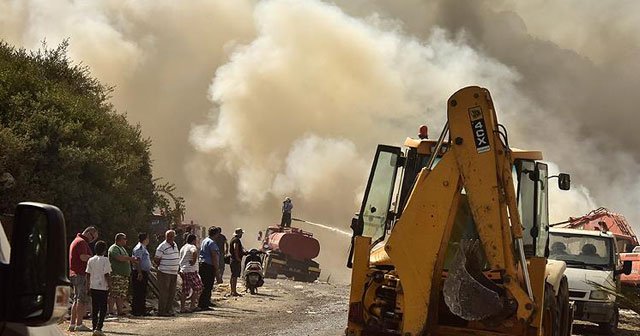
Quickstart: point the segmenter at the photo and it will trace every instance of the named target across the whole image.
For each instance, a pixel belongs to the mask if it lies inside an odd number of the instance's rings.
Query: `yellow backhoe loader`
[[[447,122],[438,140],[407,138],[404,151],[398,147],[378,145],[360,211],[352,221],[353,239],[347,266],[353,268],[346,335],[472,335],[481,336],[519,335],[569,336],[571,330],[572,316],[564,263],[548,260],[548,181],[557,176],[559,189],[570,189],[570,175],[549,176],[541,152],[510,149],[506,128],[498,123],[489,90],[478,87],[466,87],[453,94],[447,102]]]

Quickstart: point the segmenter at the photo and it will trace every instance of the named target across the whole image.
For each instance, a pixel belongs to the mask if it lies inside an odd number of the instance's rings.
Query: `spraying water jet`
[[[341,234],[347,237],[351,237],[351,233],[348,232],[334,227],[322,224],[316,223],[301,219],[296,218],[292,218],[293,221],[303,222],[312,225]]]

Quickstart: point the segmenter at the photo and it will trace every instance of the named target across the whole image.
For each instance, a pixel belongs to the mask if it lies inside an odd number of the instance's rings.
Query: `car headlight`
[[[598,290],[592,290],[590,294],[590,299],[599,300],[607,300],[608,298],[608,293],[604,291]]]

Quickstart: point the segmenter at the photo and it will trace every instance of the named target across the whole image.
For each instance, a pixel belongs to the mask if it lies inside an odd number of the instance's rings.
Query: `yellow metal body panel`
[[[362,304],[362,299],[364,295],[365,288],[365,284],[367,280],[367,273],[369,269],[369,250],[371,243],[371,238],[368,237],[356,236],[354,242],[354,247],[353,264],[351,280],[350,304],[357,303]],[[360,335],[364,326],[349,320],[347,329],[350,335]]]
[[[533,303],[518,280],[517,266],[513,244],[514,238],[522,238],[522,226],[516,206],[516,200],[511,171],[513,162],[499,137],[496,117],[493,103],[488,90],[478,87],[467,87],[456,92],[448,101],[448,117],[450,129],[450,136],[454,143],[451,150],[455,155],[474,219],[487,259],[493,270],[504,270],[505,286],[518,303],[518,318],[529,321],[532,314]]]
[[[466,190],[474,220],[488,259],[493,270],[502,270],[507,268],[506,248],[502,233],[502,223],[504,222],[501,205],[501,200],[504,193],[497,178],[496,145],[495,137],[490,135],[492,131],[489,125],[494,125],[493,115],[486,101],[486,96],[476,90],[463,90],[457,92],[449,100],[448,107],[448,117],[451,137],[454,141],[462,140],[452,147],[452,151],[455,155],[458,167],[464,179],[464,186]],[[470,125],[470,112],[468,107],[473,107],[472,113],[478,114],[472,118],[484,119],[484,129],[474,130]],[[475,132],[482,132],[486,142],[481,144],[487,146],[481,154],[474,142]],[[473,98],[474,94],[479,98]]]
[[[419,154],[427,155],[431,154],[436,144],[437,144],[437,140],[429,139],[415,139],[408,137],[405,139],[404,146],[411,148],[416,148]],[[511,147],[513,160],[514,159],[539,160],[543,160],[542,152],[539,151],[523,150]],[[448,145],[449,143],[445,141],[445,144]]]
[[[370,264],[373,265],[391,265],[391,261],[388,254],[387,253],[383,244],[381,244],[374,247],[371,251],[370,260]]]
[[[464,187],[469,201],[472,214],[488,261],[492,269],[503,271],[504,285],[509,293],[518,303],[517,317],[523,322],[531,319],[535,305],[523,289],[518,272],[513,239],[521,235],[521,225],[516,206],[516,201],[511,174],[512,158],[498,137],[496,117],[488,90],[477,87],[468,87],[457,92],[449,99],[448,107],[451,147],[432,171],[424,169],[419,175],[401,218],[395,226],[385,247],[386,252],[391,259],[402,284],[404,293],[402,334],[418,335],[422,333],[436,334],[437,316],[437,307],[431,307],[441,289],[441,277],[445,247],[449,239],[458,206],[460,191]],[[482,120],[484,129],[478,127],[478,120]],[[521,329],[529,323],[521,323],[516,329]],[[421,263],[415,263],[415,257],[419,255]],[[378,263],[385,258],[377,258]]]
[[[544,258],[533,257],[528,260],[528,266],[531,276],[532,289],[534,295],[535,301],[540,303],[540,308],[543,308],[544,296],[546,273],[546,259]],[[543,329],[542,328],[542,315],[538,309],[530,325],[534,327],[538,330],[538,335],[542,336]]]
[[[451,210],[460,191],[458,171],[454,156],[447,152],[433,171],[422,170],[418,177],[413,191],[410,196],[401,218],[395,226],[385,247],[386,251],[393,261],[398,276],[401,280],[404,293],[403,312],[403,334],[418,335],[426,326],[427,316],[429,309],[432,288],[435,280],[441,277],[442,267],[436,268],[442,245],[447,243],[454,218],[451,214]],[[416,263],[416,256],[420,256],[420,263]]]

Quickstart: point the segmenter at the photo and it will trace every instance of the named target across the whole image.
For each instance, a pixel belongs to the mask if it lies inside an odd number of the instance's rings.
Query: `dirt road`
[[[175,317],[145,317],[137,318],[129,317],[109,319],[105,322],[104,330],[107,335],[151,335],[155,336],[172,335],[316,335],[343,335],[346,324],[348,287],[324,283],[302,283],[284,279],[266,279],[265,286],[259,289],[258,295],[253,296],[248,294],[238,298],[229,298],[224,296],[228,291],[228,286],[219,286],[214,294],[214,301],[216,305],[212,311],[200,312],[188,314],[179,314]],[[66,324],[59,327],[63,330]]]
[[[616,336],[636,336],[640,335],[640,316],[629,310],[620,310],[620,323]],[[587,336],[600,335],[597,325],[579,321],[575,321],[573,329],[573,335]]]
[[[254,296],[247,294],[238,298],[228,298],[223,295],[229,292],[227,286],[218,287],[214,295],[216,306],[213,311],[180,314],[173,318],[159,317],[129,318],[109,319],[105,324],[105,333],[116,335],[151,335],[155,336],[172,335],[267,335],[290,336],[306,335],[321,336],[335,336],[344,335],[347,313],[347,305],[349,290],[347,286],[323,283],[303,283],[282,279],[273,280],[267,279],[264,287],[260,289],[259,294]],[[624,336],[640,335],[640,316],[629,311],[622,311],[620,330],[617,335]],[[599,335],[597,326],[576,322],[573,335],[580,336],[592,336]]]

